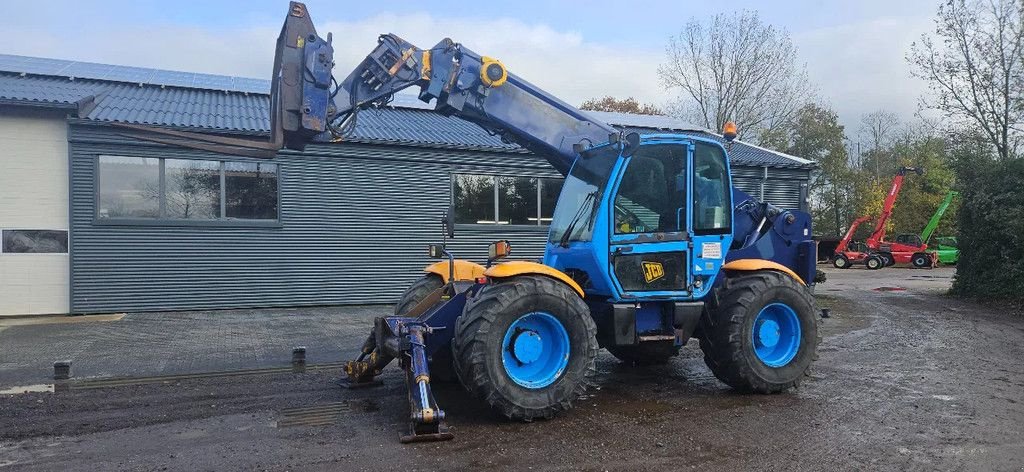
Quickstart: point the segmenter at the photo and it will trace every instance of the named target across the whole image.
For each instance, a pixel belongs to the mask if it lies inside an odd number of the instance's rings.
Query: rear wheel
[[[865,260],[865,264],[868,269],[872,270],[876,270],[880,269],[886,265],[883,260],[880,256],[876,255],[871,255]]]
[[[430,294],[444,285],[442,278],[436,274],[431,273],[425,275],[411,285],[404,293],[395,307],[395,316],[405,316]],[[437,382],[452,382],[456,381],[450,349],[439,349],[430,357],[429,362],[432,379]]]
[[[885,267],[894,266],[895,262],[894,256],[890,253],[880,253],[879,255],[882,259]]]
[[[841,269],[845,269],[849,268],[851,264],[846,256],[841,254],[834,255],[833,262],[834,267]]]
[[[405,291],[395,307],[395,316],[402,316],[409,312],[432,292],[443,286],[443,281],[441,277],[435,274],[427,274],[415,282]]]
[[[658,365],[667,363],[673,357],[678,355],[681,346],[676,346],[674,341],[653,341],[627,346],[608,346],[607,349],[611,354],[620,360],[629,363],[639,365]]]
[[[595,359],[597,354],[596,327],[587,306],[577,294],[565,284],[548,277],[527,275],[498,281],[481,289],[467,304],[457,322],[453,346],[456,372],[467,390],[506,417],[528,421],[537,418],[549,418],[572,407],[572,403],[584,393],[595,370]]]
[[[932,263],[931,255],[924,253],[915,253],[911,260],[912,266],[916,268],[924,268],[931,267]]]
[[[813,298],[807,288],[787,275],[771,271],[760,271],[728,279],[716,307],[707,311],[702,321],[702,335],[700,344],[707,364],[717,378],[735,389],[746,392],[775,393],[797,386],[815,357],[818,337]]]

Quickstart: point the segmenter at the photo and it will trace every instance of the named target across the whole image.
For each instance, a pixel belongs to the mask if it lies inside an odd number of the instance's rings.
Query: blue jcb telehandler
[[[387,106],[394,93],[416,86],[421,100],[433,104],[436,112],[470,121],[545,158],[565,179],[551,223],[543,262],[503,261],[512,249],[507,241],[493,242],[485,265],[455,258],[442,243],[454,227],[450,212],[445,218],[446,236],[427,250],[437,260],[400,298],[392,315],[377,317],[358,358],[345,364],[345,384],[355,387],[369,385],[395,359],[405,372],[409,390],[410,427],[402,442],[449,439],[446,414],[431,392],[432,369],[451,369],[468,392],[506,417],[521,420],[548,418],[570,409],[591,383],[599,348],[630,364],[667,363],[691,337],[698,339],[707,365],[718,379],[739,391],[768,394],[788,390],[800,384],[815,356],[818,332],[812,288],[818,276],[810,215],[758,201],[733,186],[726,146],[697,134],[625,134],[511,73],[501,61],[475,52],[447,38],[424,50],[393,34],[380,35],[375,48],[339,83],[334,79],[331,37],[318,36],[304,4],[292,2],[279,39],[272,81],[272,141],[256,145],[220,139],[195,138],[218,151],[257,155],[285,147],[301,150],[310,142],[346,139],[364,109]],[[734,124],[722,132],[727,143],[737,137]]]

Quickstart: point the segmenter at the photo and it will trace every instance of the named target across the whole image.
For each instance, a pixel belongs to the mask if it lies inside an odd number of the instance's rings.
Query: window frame
[[[456,176],[463,175],[489,177],[493,183],[493,210],[495,219],[495,223],[456,223],[456,227],[471,230],[500,229],[504,231],[532,231],[547,232],[550,226],[550,222],[543,222],[542,195],[543,197],[542,184],[543,179],[560,179],[564,182],[564,176],[539,173],[499,173],[466,169],[457,169],[449,171],[449,201],[451,208],[455,209],[455,196]],[[524,178],[537,180],[537,186],[535,194],[535,212],[536,224],[500,224],[501,219],[500,210],[500,178]],[[554,213],[554,208],[552,208],[552,216]]]
[[[284,172],[280,162],[268,162],[250,159],[228,159],[216,157],[168,156],[147,156],[112,154],[99,154],[93,157],[93,201],[92,224],[102,226],[159,226],[182,227],[255,227],[278,228],[283,227],[281,219],[281,191]],[[159,160],[159,182],[160,194],[158,203],[160,216],[155,218],[127,217],[100,217],[100,194],[101,190],[100,169],[100,162],[103,157],[130,158],[154,158]],[[219,163],[220,181],[220,217],[212,219],[198,219],[168,218],[166,210],[166,159],[204,161],[214,161]],[[263,164],[274,164],[277,168],[276,177],[276,214],[274,219],[243,219],[226,217],[226,179],[225,170],[227,162]]]

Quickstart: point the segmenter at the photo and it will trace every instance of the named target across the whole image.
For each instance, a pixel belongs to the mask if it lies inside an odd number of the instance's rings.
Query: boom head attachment
[[[301,150],[316,136],[327,131],[329,122],[336,112],[331,90],[334,61],[330,33],[325,40],[318,35],[304,4],[292,1],[277,42],[271,88],[271,140],[291,149]]]

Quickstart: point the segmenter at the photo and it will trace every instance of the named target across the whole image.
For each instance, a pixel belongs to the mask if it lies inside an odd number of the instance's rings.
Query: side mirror
[[[511,250],[509,241],[505,240],[500,240],[490,244],[488,255],[488,263],[490,263],[504,258],[509,255]]]
[[[428,253],[430,258],[437,259],[443,259],[447,257],[445,248],[443,244],[428,244]]]

